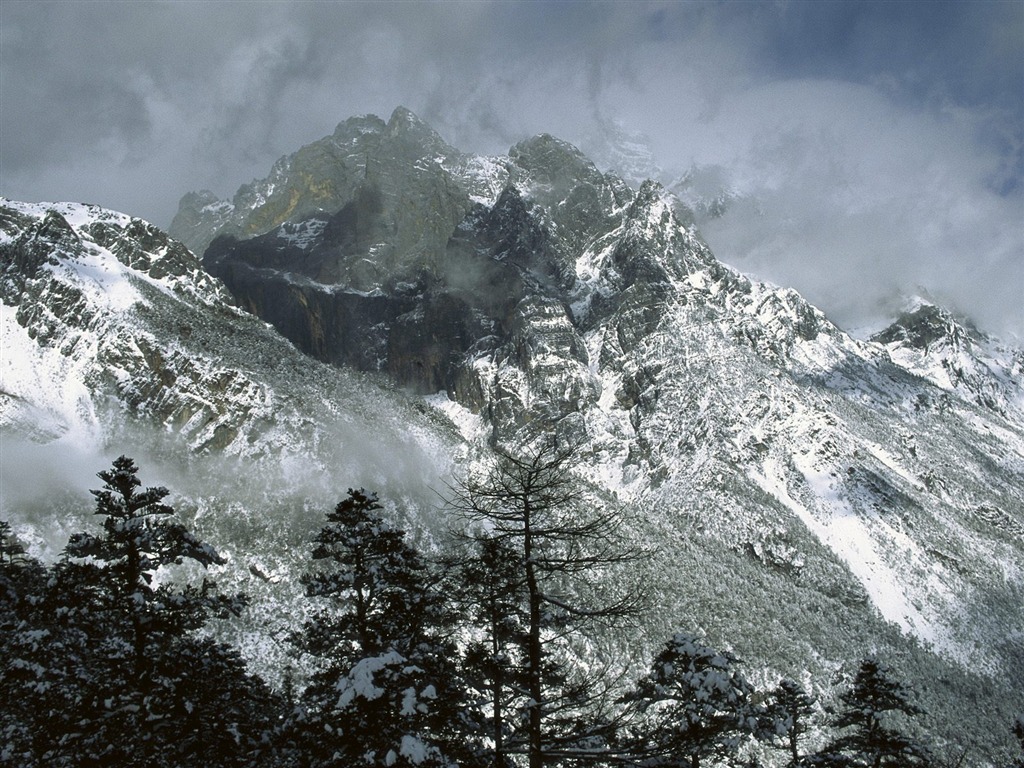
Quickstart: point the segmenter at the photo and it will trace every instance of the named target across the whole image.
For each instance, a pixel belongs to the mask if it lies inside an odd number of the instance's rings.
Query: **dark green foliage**
[[[806,733],[809,727],[809,722],[815,711],[815,700],[802,687],[798,682],[784,678],[769,696],[766,710],[767,732],[768,737],[778,742],[789,754],[789,761],[787,765],[795,768],[803,764],[799,747],[800,738]]]
[[[202,625],[208,612],[219,602],[230,608],[227,602],[218,600],[205,582],[201,590],[189,589],[182,591],[173,586],[152,587],[153,577],[159,568],[189,560],[204,566],[224,563],[223,559],[208,545],[200,541],[172,517],[173,510],[161,502],[170,493],[163,487],[139,489],[138,468],[131,459],[122,456],[114,461],[112,469],[98,473],[104,484],[104,489],[91,491],[96,499],[96,514],[103,517],[103,536],[81,533],[71,536],[65,551],[67,558],[85,560],[78,573],[78,580],[91,585],[97,599],[108,610],[117,613],[130,629],[132,642],[131,658],[136,675],[144,675],[147,661],[147,644],[152,637],[162,634],[175,635]]]
[[[289,736],[314,765],[351,764],[445,766],[460,758],[468,761],[473,752],[471,734],[466,733],[468,722],[462,712],[465,698],[456,664],[457,653],[450,636],[455,619],[421,556],[405,542],[404,532],[391,526],[377,514],[381,510],[376,495],[350,489],[348,498],[338,504],[314,542],[313,558],[331,566],[303,576],[308,596],[327,599],[331,606],[316,613],[293,638],[298,649],[321,660],[319,670],[312,675]]]
[[[0,521],[0,564],[12,564],[17,560],[24,558],[26,552],[24,547],[13,535],[10,523],[6,521]]]
[[[493,743],[489,762],[499,768],[510,765],[511,754],[524,748],[518,733],[529,681],[526,651],[528,636],[525,589],[521,556],[507,544],[498,539],[482,537],[475,544],[475,550],[456,560],[452,566],[453,582],[451,587],[465,623],[475,629],[474,639],[469,642],[464,654],[464,672],[470,685],[480,693],[480,727]]]
[[[662,768],[699,768],[702,760],[725,760],[734,756],[742,743],[753,736],[764,713],[752,703],[753,687],[735,670],[739,662],[731,653],[715,651],[690,634],[677,633],[666,644],[653,663],[649,674],[639,681],[634,691],[625,699],[636,704],[647,717],[647,724],[642,730],[634,751],[646,757],[645,764]]]
[[[73,535],[61,560],[48,568],[28,556],[7,522],[0,523],[0,766],[63,768],[120,766],[313,768],[354,765],[411,768],[635,765],[645,768],[698,768],[703,765],[759,764],[742,746],[752,738],[767,738],[792,768],[869,768],[963,764],[967,749],[949,747],[946,762],[937,761],[910,732],[921,709],[910,702],[908,690],[875,658],[864,659],[849,687],[840,693],[832,741],[817,755],[802,753],[817,704],[799,684],[787,679],[762,698],[737,671],[738,659],[681,633],[664,645],[647,676],[614,707],[608,677],[575,674],[570,639],[589,621],[615,621],[628,614],[628,601],[591,606],[578,586],[598,568],[633,557],[616,548],[610,516],[583,512],[565,471],[570,454],[542,452],[524,459],[506,456],[486,482],[464,487],[461,510],[483,526],[461,554],[432,567],[383,516],[376,495],[351,489],[316,537],[311,557],[321,566],[302,578],[314,606],[294,642],[316,665],[301,693],[290,674],[280,697],[249,672],[235,649],[197,634],[210,617],[238,614],[245,599],[220,595],[207,578],[190,585],[166,580],[160,569],[189,562],[204,567],[224,561],[174,519],[163,488],[142,488],[134,462],[122,456],[101,477],[105,487],[94,493],[103,533]],[[1022,754],[995,762],[1024,768],[1024,715],[1012,724]]]
[[[921,715],[923,711],[909,701],[909,693],[903,684],[893,677],[891,671],[876,659],[870,657],[863,660],[851,686],[839,695],[844,706],[833,723],[834,727],[845,732],[829,744],[822,756],[828,765],[867,766],[874,768],[889,766],[904,768],[927,765],[930,759],[928,751],[922,744],[897,727],[897,719]]]
[[[40,627],[37,618],[45,614],[42,599],[46,589],[47,571],[38,561],[25,557],[24,550],[11,537],[9,523],[3,522],[0,543],[6,555],[0,559],[0,659],[3,665],[0,669],[0,765],[39,765],[38,756],[44,749],[46,714],[62,710],[69,704],[60,686],[64,648],[53,641],[52,634]],[[52,656],[46,666],[35,662],[38,657]]]
[[[221,561],[217,554],[170,518],[172,510],[160,502],[168,492],[161,488],[138,491],[137,468],[131,460],[121,456],[110,471],[100,473],[105,489],[95,492],[98,514],[104,516],[104,536],[74,535],[61,561],[47,569],[28,559],[2,563],[3,604],[2,627],[3,672],[0,676],[0,723],[4,744],[0,751],[3,763],[20,766],[246,766],[259,764],[263,738],[274,716],[275,702],[263,682],[248,674],[235,650],[191,634],[214,612],[238,610],[241,599],[218,596],[208,581],[199,586],[152,585],[160,567],[192,560],[204,565]]]

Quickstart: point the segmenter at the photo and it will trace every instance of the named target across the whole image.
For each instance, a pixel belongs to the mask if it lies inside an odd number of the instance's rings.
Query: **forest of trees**
[[[615,517],[585,503],[572,479],[572,452],[549,445],[527,455],[499,454],[489,472],[454,489],[448,504],[465,524],[442,556],[429,556],[413,548],[404,532],[386,520],[376,494],[354,489],[330,512],[310,546],[309,568],[301,579],[310,605],[290,638],[301,674],[274,688],[249,670],[238,651],[202,631],[211,619],[242,614],[247,597],[223,593],[203,572],[224,559],[177,521],[164,488],[143,488],[134,461],[123,456],[98,475],[104,486],[93,491],[100,532],[74,534],[57,562],[47,566],[29,556],[7,522],[0,522],[0,766],[190,766],[504,768],[619,766],[662,768],[763,765],[759,758],[780,766],[967,766],[966,755],[939,758],[930,751],[915,724],[922,713],[908,688],[879,659],[868,656],[836,692],[835,706],[825,706],[792,678],[760,691],[743,676],[741,660],[682,630],[666,640],[640,680],[623,681],[579,660],[591,627],[604,624],[626,632],[645,598],[642,586],[624,585],[619,594],[603,595],[588,589],[598,575],[642,555],[619,539]],[[1010,725],[1022,746],[1016,765],[1024,768],[1024,717]]]

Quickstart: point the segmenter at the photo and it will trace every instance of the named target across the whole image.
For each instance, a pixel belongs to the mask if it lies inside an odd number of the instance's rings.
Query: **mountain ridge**
[[[921,428],[933,428],[929,418],[958,410],[956,429],[975,434],[980,421],[1010,419],[1005,425],[982,424],[981,431],[1004,428],[1010,446],[1020,445],[1019,382],[1014,379],[1015,354],[999,370],[978,358],[970,376],[938,380],[934,368],[909,358],[895,331],[861,343],[845,333],[793,291],[751,281],[716,260],[696,232],[678,220],[678,202],[654,181],[635,190],[597,169],[570,145],[543,134],[514,146],[506,159],[491,158],[491,189],[503,188],[489,207],[482,200],[453,231],[446,252],[460,252],[469,238],[475,249],[466,263],[513,269],[520,284],[531,286],[513,317],[492,317],[454,351],[455,373],[428,381],[425,392],[443,381],[448,396],[486,418],[494,439],[515,441],[530,424],[598,447],[613,465],[600,470],[608,476],[643,478],[636,497],[653,494],[669,478],[692,493],[704,483],[696,476],[679,483],[678,457],[715,443],[707,461],[771,496],[777,509],[817,531],[853,567],[864,556],[895,580],[898,532],[865,521],[865,549],[847,548],[832,530],[836,508],[867,511],[895,498],[919,511],[951,506],[954,493],[937,502],[926,497],[928,471],[906,469],[924,449],[913,429],[892,432],[877,415],[904,422],[908,413],[918,414]],[[727,412],[707,413],[729,380],[747,382],[746,390],[734,392],[738,404],[758,399],[768,388],[770,399],[787,401],[801,416],[768,409],[765,426],[755,428]],[[925,639],[935,639],[917,599],[906,595],[886,608],[888,618]],[[1010,484],[1000,484],[997,498],[972,507],[1021,509],[1019,449],[1010,449]],[[794,461],[788,447],[775,456],[763,430],[798,436],[809,458]],[[683,380],[690,384],[677,409],[664,406]],[[406,380],[380,356],[376,358],[399,383],[419,387],[423,382]],[[390,339],[403,330],[378,318],[374,326]],[[857,415],[849,424],[822,413],[837,408]],[[823,433],[843,432],[821,449],[813,444]],[[446,291],[443,281],[420,294],[425,298]],[[245,241],[234,244],[238,261],[247,259]],[[692,435],[672,445],[665,440],[672,432]],[[889,565],[874,549],[893,546]],[[431,150],[422,149],[418,162],[431,162]],[[944,333],[952,340],[957,329],[946,325]],[[884,590],[868,590],[884,603]],[[403,298],[417,302],[415,289]],[[921,566],[922,589],[929,578]],[[879,447],[863,451],[862,441]],[[692,399],[701,390],[709,400]]]
[[[906,363],[908,332],[865,342],[851,338],[793,291],[752,281],[717,261],[697,233],[678,218],[674,198],[654,182],[634,190],[555,138],[541,136],[517,145],[516,159],[443,154],[402,114],[399,119],[346,121],[345,141],[367,142],[417,134],[428,140],[391,164],[355,163],[317,171],[351,193],[335,211],[310,209],[265,230],[239,217],[206,251],[251,279],[234,298],[246,310],[291,306],[308,339],[286,343],[263,323],[231,306],[223,286],[198,270],[199,259],[126,216],[68,204],[0,204],[4,344],[32,375],[15,376],[6,353],[0,429],[52,445],[82,426],[86,440],[105,446],[142,436],[154,455],[171,456],[190,480],[186,508],[233,556],[234,577],[285,607],[293,557],[273,550],[274,535],[295,542],[339,484],[369,483],[396,498],[390,511],[439,536],[445,525],[434,492],[498,443],[510,447],[544,431],[580,445],[581,479],[618,510],[631,536],[661,546],[641,568],[657,586],[658,610],[645,618],[642,644],[652,644],[684,624],[775,670],[798,668],[828,675],[868,648],[891,654],[928,683],[937,731],[951,735],[965,717],[980,725],[970,739],[991,750],[985,729],[1024,704],[1024,640],[1017,627],[1024,569],[1024,423],[1015,407],[1014,369],[999,377],[1006,401],[986,402],[968,376],[942,386],[916,358]],[[957,349],[990,373],[988,343],[969,334]],[[181,255],[183,275],[152,276],[162,249]],[[382,195],[379,205],[357,194],[369,168]],[[264,636],[246,646],[253,658],[277,659]],[[965,714],[961,701],[982,696],[990,714]],[[330,367],[297,353],[317,340]],[[412,229],[373,252],[394,222]],[[273,192],[253,221],[275,221]],[[21,530],[47,524],[42,512],[18,519]],[[273,183],[302,187],[282,163]],[[278,582],[246,581],[250,564]],[[288,485],[288,500],[269,491],[275,481]],[[382,375],[427,397],[396,390]],[[62,386],[41,386],[49,374]]]

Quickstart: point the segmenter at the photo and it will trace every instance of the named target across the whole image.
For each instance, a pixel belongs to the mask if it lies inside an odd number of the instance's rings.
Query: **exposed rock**
[[[646,183],[637,194],[616,177],[604,175],[573,146],[545,134],[515,145],[505,161],[469,162],[408,111],[398,109],[387,124],[371,116],[345,121],[333,135],[277,162],[268,179],[243,187],[232,205],[233,217],[203,255],[208,271],[224,280],[240,305],[271,323],[301,348],[324,361],[388,373],[399,383],[422,393],[442,390],[475,412],[487,411],[497,433],[522,427],[527,422],[559,422],[594,399],[599,389],[581,333],[610,315],[618,354],[630,351],[659,323],[678,282],[690,266],[709,262],[699,238],[684,236],[660,186]],[[309,207],[324,178],[337,195]],[[299,200],[283,214],[270,203],[285,193]],[[494,198],[482,204],[478,191],[494,190]]]

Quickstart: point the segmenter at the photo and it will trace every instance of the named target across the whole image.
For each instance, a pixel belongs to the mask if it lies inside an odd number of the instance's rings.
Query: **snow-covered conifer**
[[[911,703],[908,689],[894,677],[890,669],[873,657],[864,658],[849,688],[841,693],[839,698],[844,706],[833,722],[835,728],[845,731],[827,746],[821,758],[831,765],[869,766],[875,768],[890,766],[904,768],[927,765],[929,760],[929,750],[919,741],[903,732],[899,720],[923,714],[923,710]]]
[[[734,756],[743,742],[755,736],[763,712],[751,702],[754,689],[736,670],[739,660],[729,652],[716,651],[691,634],[677,633],[665,645],[654,661],[648,675],[640,680],[627,699],[636,703],[647,719],[636,748],[637,755],[661,768],[699,768],[703,760],[724,760]]]
[[[448,766],[473,752],[462,726],[463,694],[454,660],[457,652],[451,640],[452,615],[423,558],[405,542],[405,533],[381,518],[377,495],[351,489],[347,498],[338,504],[314,541],[313,559],[326,565],[303,576],[308,596],[327,601],[292,638],[298,649],[320,662],[302,698],[300,713],[292,725],[297,741],[313,765],[420,766]]]

